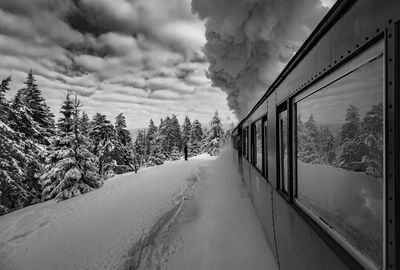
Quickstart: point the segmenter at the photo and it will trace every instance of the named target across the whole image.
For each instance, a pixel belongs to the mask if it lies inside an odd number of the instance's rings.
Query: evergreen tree
[[[384,141],[383,132],[383,125],[384,121],[383,114],[383,104],[379,102],[379,104],[372,106],[371,110],[367,112],[364,118],[360,128],[359,136],[359,140],[365,144],[365,152],[363,153],[362,162],[366,173],[375,177],[383,178],[383,157],[384,146],[383,139]]]
[[[157,132],[157,128],[154,124],[153,120],[151,118],[150,121],[147,132],[146,147],[146,153],[148,156],[152,155],[157,151],[156,146]]]
[[[192,125],[188,147],[189,156],[193,156],[197,155],[201,153],[201,148],[202,144],[203,134],[202,128],[200,122],[196,119],[193,123]]]
[[[165,121],[166,125],[167,133],[168,149],[168,153],[171,154],[172,152],[173,147],[178,147],[176,148],[181,149],[181,139],[182,141],[180,126],[177,118],[176,115],[172,115],[170,119]]]
[[[30,204],[36,202],[38,198],[38,188],[34,180],[35,174],[40,166],[31,151],[30,141],[25,139],[25,135],[13,129],[19,125],[16,117],[18,112],[14,110],[10,103],[6,98],[5,94],[9,89],[8,85],[12,77],[8,77],[0,84],[0,215],[4,214],[10,211],[15,210]]]
[[[19,134],[13,130],[6,124],[0,120],[0,215],[1,215],[28,205],[36,196],[30,192],[28,186],[24,183],[25,179],[27,163],[29,162],[24,152],[24,148]]]
[[[182,126],[182,140],[181,144],[182,148],[189,143],[191,133],[192,125],[190,120],[188,116],[186,116],[184,122]]]
[[[115,129],[118,137],[121,144],[122,145],[118,144],[119,148],[115,149],[114,158],[116,162],[115,171],[118,175],[119,174],[127,172],[134,170],[135,163],[132,151],[133,150],[132,139],[129,131],[126,129],[127,127],[125,116],[121,112],[116,118],[115,125]]]
[[[11,76],[10,76],[3,80],[2,81],[0,87],[0,120],[4,122],[7,121],[8,115],[9,115],[10,105],[7,99],[6,98],[6,92],[10,90],[9,85],[9,84],[11,81]]]
[[[45,144],[49,144],[48,138],[54,134],[55,129],[54,120],[54,116],[51,112],[45,101],[33,75],[31,70],[28,75],[25,83],[25,87],[21,90],[22,96],[22,100],[29,110],[28,111],[33,120],[37,123],[40,128],[40,132],[43,139],[38,142]]]
[[[168,135],[169,137],[169,132],[170,126],[169,128],[170,123],[170,119],[168,115],[163,121],[161,118],[160,122],[159,131],[157,135],[157,144],[159,148],[160,153],[161,153],[165,156],[166,160],[170,155],[172,149],[170,149],[169,144]]]
[[[340,136],[342,141],[346,141],[348,139],[353,139],[356,135],[360,125],[359,109],[352,105],[350,105],[348,109],[346,111],[345,121],[347,121],[342,126],[341,133],[340,131]]]
[[[82,116],[80,120],[80,130],[84,136],[88,136],[88,134],[90,130],[90,122],[89,117],[83,110]]]
[[[145,136],[144,132],[139,131],[137,136],[133,147],[137,160],[139,166],[143,166],[143,165],[145,162],[145,140],[144,136]]]
[[[321,163],[321,159],[319,153],[320,153],[319,146],[319,141],[320,137],[315,119],[312,113],[309,117],[308,121],[303,124],[300,117],[298,118],[298,122],[297,126],[298,130],[298,138],[299,142],[298,149],[298,156],[301,161],[307,163]]]
[[[360,140],[359,133],[360,124],[359,111],[354,105],[350,105],[346,112],[345,122],[342,126],[340,134],[340,145],[338,149],[335,164],[337,166],[348,170],[359,171],[363,171],[365,164],[362,163],[362,159],[365,152],[365,144]]]
[[[153,120],[151,119],[148,127],[146,143],[146,149],[148,158],[147,159],[147,163],[146,161],[147,166],[162,165],[165,159],[165,155],[161,152],[160,147],[157,143],[159,139],[159,136],[157,128],[154,124]],[[161,119],[161,124],[163,124],[162,120]]]
[[[42,143],[48,139],[46,137],[45,140],[41,133],[42,129],[39,126],[37,122],[34,121],[31,115],[30,110],[23,101],[24,98],[22,90],[19,90],[16,94],[12,102],[11,109],[12,107],[13,112],[8,115],[10,122],[10,127],[16,131],[22,133],[27,140],[31,140],[32,144],[38,142]]]
[[[6,119],[5,122],[15,133],[15,143],[23,152],[24,162],[20,164],[20,168],[23,170],[24,174],[23,180],[25,187],[32,195],[29,203],[34,203],[39,199],[41,191],[39,183],[38,175],[42,167],[41,162],[42,154],[44,149],[42,145],[38,144],[38,142],[43,142],[43,135],[37,122],[34,121],[30,114],[30,110],[23,101],[22,91],[18,91],[12,103],[5,100],[6,110],[3,119]],[[7,79],[2,84],[4,89],[8,89],[8,84],[11,80]]]
[[[80,124],[79,109],[80,105],[76,98],[71,108],[71,100],[68,93],[60,111],[62,115],[58,122],[59,129],[57,135],[53,138],[50,151],[46,159],[47,166],[41,178],[43,189],[42,200],[48,200],[54,198],[59,201],[67,199],[88,192],[101,186],[100,178],[98,174],[96,165],[97,161],[96,157],[87,150],[88,142],[87,137],[83,136],[79,128]]]
[[[100,175],[106,178],[112,177],[115,173],[116,167],[118,166],[117,161],[118,153],[121,153],[123,147],[121,143],[114,127],[111,123],[106,116],[99,113],[96,113],[91,124],[91,129],[89,133],[92,142],[90,148],[91,152],[99,158],[98,165]]]
[[[72,116],[74,108],[74,104],[70,97],[70,93],[67,93],[65,100],[62,105],[60,111],[60,112],[63,116],[58,120],[57,125],[58,129],[61,131],[68,132],[72,131],[72,127],[73,123],[72,122]]]
[[[221,140],[223,138],[224,134],[221,121],[218,114],[218,111],[216,111],[210,123],[210,129],[207,133],[206,139],[205,140],[203,146],[204,151],[210,154],[211,155],[218,155],[220,150]]]
[[[132,143],[132,139],[131,138],[130,133],[127,129],[126,119],[124,115],[121,113],[117,115],[117,116],[115,119],[115,128],[118,135],[121,141],[124,146],[128,146]]]

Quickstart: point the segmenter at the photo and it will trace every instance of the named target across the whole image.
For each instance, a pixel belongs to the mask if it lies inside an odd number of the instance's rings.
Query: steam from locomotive
[[[220,88],[227,93],[228,105],[240,119],[244,117],[260,98],[290,59],[328,10],[330,5],[329,1],[311,0],[302,1],[294,0],[275,1],[271,0],[224,0],[218,1],[210,0],[192,0],[193,11],[206,21],[206,34],[207,42],[203,50],[210,63],[208,74],[214,85]]]

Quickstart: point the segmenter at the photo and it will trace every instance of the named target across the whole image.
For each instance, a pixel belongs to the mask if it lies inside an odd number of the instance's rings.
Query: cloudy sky
[[[186,114],[193,119],[198,119],[203,123],[208,123],[214,111],[218,109],[224,121],[234,120],[236,116],[228,109],[225,92],[213,87],[206,75],[208,64],[201,50],[206,41],[204,23],[191,13],[191,4],[189,0],[0,0],[0,79],[12,75],[12,80],[10,97],[21,87],[28,71],[32,69],[45,98],[56,115],[67,90],[71,90],[79,95],[85,111],[91,115],[97,112],[105,113],[112,119],[120,112],[125,113],[130,128],[139,128],[147,126],[149,118],[154,118],[158,122],[160,117],[176,113],[181,121]]]

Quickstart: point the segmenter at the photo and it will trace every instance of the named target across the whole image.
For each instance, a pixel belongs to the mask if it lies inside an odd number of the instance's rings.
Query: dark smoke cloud
[[[309,35],[317,24],[327,12],[332,1],[308,0],[218,0],[192,0],[192,11],[205,21],[207,42],[203,50],[210,63],[208,76],[213,81],[213,85],[218,87],[227,93],[228,105],[240,119],[245,116],[267,89],[290,59]]]

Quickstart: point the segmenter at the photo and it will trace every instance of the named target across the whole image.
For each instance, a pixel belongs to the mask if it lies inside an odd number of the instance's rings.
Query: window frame
[[[386,156],[387,149],[386,136],[387,121],[385,112],[386,108],[386,90],[385,85],[386,81],[385,55],[386,57],[385,47],[385,43],[383,39],[378,39],[377,41],[361,51],[355,56],[347,61],[337,69],[303,91],[293,97],[290,104],[292,124],[290,133],[292,134],[291,157],[293,199],[294,209],[310,223],[322,232],[324,238],[330,239],[334,242],[361,265],[367,269],[381,270],[381,268],[364,255],[351,244],[346,239],[315,213],[304,205],[297,199],[298,191],[297,158],[297,103],[302,100],[312,95],[321,91],[373,60],[382,57],[383,63],[383,71],[382,92],[384,108],[384,121],[383,131],[384,135],[383,148],[383,155]],[[385,193],[387,182],[386,169],[384,169],[383,182],[383,195],[382,199],[383,215],[383,241],[382,245],[383,249],[383,260],[382,269],[385,269],[386,261],[386,233],[385,229],[387,222],[385,213],[386,209],[386,202]],[[384,158],[384,168],[388,166]],[[382,46],[382,50],[378,49]]]
[[[264,152],[263,145],[263,135],[262,122],[263,124],[262,118],[264,117],[259,117],[251,124],[252,132],[252,142],[251,146],[252,150],[252,164],[255,169],[262,175],[263,175],[263,171],[264,155],[263,157]],[[256,162],[257,160],[257,153],[256,149],[257,147],[256,128],[256,123],[258,122],[261,121],[261,138],[262,146],[261,150],[262,150],[261,154],[262,158],[261,163],[261,169],[258,167]]]
[[[262,133],[262,174],[266,180],[268,182],[269,182],[268,173],[268,119],[267,114],[266,114],[261,117]],[[266,127],[264,124],[266,123]]]
[[[286,201],[291,202],[292,200],[292,182],[291,172],[292,168],[291,163],[292,152],[291,131],[291,110],[290,101],[291,100],[287,99],[277,107],[276,114],[276,142],[277,148],[276,155],[277,189],[279,193]],[[281,136],[281,115],[286,112],[286,122],[287,120],[286,129],[287,158],[286,171],[282,165],[282,152],[281,145],[282,141]],[[287,182],[288,185],[285,191],[283,184],[284,179],[282,177],[283,173],[286,173],[288,181]]]
[[[247,160],[249,160],[249,130],[249,126],[247,126],[243,128],[243,138],[242,142],[243,146],[243,157]]]
[[[393,269],[398,268],[400,261],[400,249],[397,244],[392,244],[399,241],[399,228],[400,208],[397,206],[400,205],[400,185],[396,185],[400,175],[400,167],[398,166],[400,159],[400,146],[398,139],[400,136],[400,83],[400,76],[396,76],[400,70],[400,20],[390,25],[384,35],[386,43],[386,79],[386,94],[387,100],[386,107],[386,150],[393,149],[393,154],[386,152],[386,175],[390,177],[386,177],[386,238],[386,253],[384,257],[386,260],[386,266],[392,265]],[[391,101],[392,109],[388,108],[388,101]],[[387,84],[392,81],[391,85]]]

